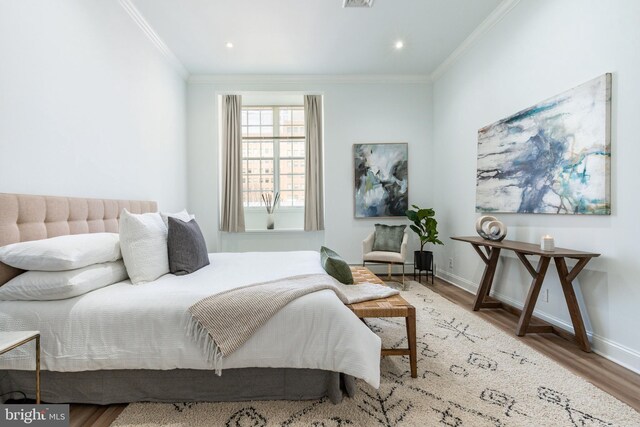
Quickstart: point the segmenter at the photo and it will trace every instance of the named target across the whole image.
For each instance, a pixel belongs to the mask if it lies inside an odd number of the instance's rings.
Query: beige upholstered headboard
[[[118,232],[118,219],[123,207],[133,213],[157,212],[157,203],[150,201],[135,201],[45,196],[0,193],[0,246],[14,243],[48,238],[62,235],[104,232]],[[0,286],[22,272],[0,262]]]

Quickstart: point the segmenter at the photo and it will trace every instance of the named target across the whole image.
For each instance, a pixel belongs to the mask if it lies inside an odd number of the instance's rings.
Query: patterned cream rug
[[[185,403],[167,404],[141,403],[129,405],[115,422],[114,426],[227,426],[231,427],[294,426],[332,427],[349,426],[555,426],[640,426],[640,414],[631,408],[495,327],[416,282],[410,282],[410,290],[402,292],[403,296],[417,308],[418,329],[418,379],[411,379],[408,370],[408,358],[387,357],[382,360],[382,384],[378,391],[358,380],[359,390],[354,398],[346,398],[336,406],[327,400],[290,402],[286,401],[219,403]],[[403,319],[376,319],[368,321],[371,328],[383,337],[384,346],[406,346],[405,327]]]

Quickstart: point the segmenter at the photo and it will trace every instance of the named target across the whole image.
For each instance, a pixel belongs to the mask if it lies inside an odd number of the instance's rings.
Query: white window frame
[[[280,109],[300,109],[304,107],[298,105],[257,105],[255,106],[247,105],[242,107],[243,110],[250,110],[271,109],[273,113],[273,135],[270,137],[242,137],[242,145],[246,140],[259,142],[263,140],[273,141],[273,172],[272,176],[273,182],[274,192],[283,192],[280,188],[280,142],[284,140],[299,141],[305,141],[305,136],[297,137],[280,137]],[[304,204],[301,206],[286,206],[278,205],[278,211],[289,212],[297,212],[304,211]],[[244,206],[244,193],[249,192],[243,188],[243,209],[251,211],[265,210],[264,205],[258,206]],[[304,157],[297,156],[285,157],[284,160],[291,160],[293,166],[293,161],[298,160],[306,161],[306,150]],[[251,157],[247,156],[242,158],[243,161],[260,161],[264,159],[263,157]],[[301,174],[292,173],[284,175],[293,176],[306,176],[306,172]],[[248,177],[249,175],[243,173],[243,177]],[[301,191],[299,190],[283,190],[286,191]],[[306,187],[301,190],[306,193]]]

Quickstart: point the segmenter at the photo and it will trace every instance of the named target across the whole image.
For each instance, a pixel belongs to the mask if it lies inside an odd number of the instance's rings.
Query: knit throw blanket
[[[190,316],[187,332],[189,336],[193,336],[206,353],[208,359],[219,374],[220,373],[222,357],[231,354],[241,346],[261,327],[282,308],[294,300],[310,293],[328,289],[332,290],[344,304],[351,304],[363,301],[388,297],[400,293],[395,289],[377,284],[344,285],[324,273],[289,277],[273,281],[253,284],[233,289],[209,296],[192,305],[189,309]]]

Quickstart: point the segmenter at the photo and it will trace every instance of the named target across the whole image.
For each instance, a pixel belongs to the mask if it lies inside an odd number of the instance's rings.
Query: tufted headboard
[[[123,207],[133,213],[157,212],[157,203],[150,201],[135,201],[45,196],[0,193],[0,246],[21,242],[48,238],[62,235],[104,232],[118,232],[118,219]],[[0,286],[23,271],[0,263]]]

